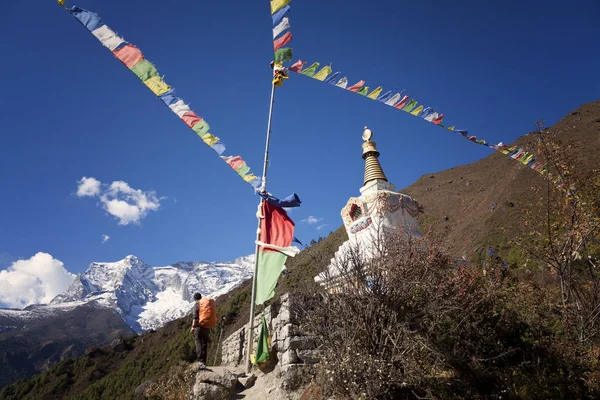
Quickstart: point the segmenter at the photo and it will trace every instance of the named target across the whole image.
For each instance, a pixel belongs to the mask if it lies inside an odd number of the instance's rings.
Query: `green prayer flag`
[[[279,277],[282,271],[287,258],[286,254],[276,251],[260,251],[258,255],[258,265],[256,279],[256,297],[255,301],[256,305],[260,305],[274,296],[275,292],[275,288]]]
[[[202,137],[204,134],[208,133],[209,129],[210,129],[210,125],[203,120],[193,125],[192,130]]]
[[[243,177],[244,176],[250,171],[250,167],[246,166],[248,165],[244,163],[239,167],[236,170],[237,174]]]
[[[412,111],[417,105],[419,103],[415,100],[410,100],[408,104],[404,107],[402,109],[403,111],[408,112]]]
[[[301,73],[312,78],[320,64],[319,62],[315,62],[309,67],[303,70]]]
[[[268,333],[268,329],[265,318],[263,313],[261,318],[262,322],[261,323],[261,328],[258,340],[255,357],[255,364],[261,363],[269,358],[270,353],[269,352]]]
[[[141,60],[132,67],[131,66],[131,70],[138,78],[144,82],[154,76],[158,76],[158,72],[153,64],[146,60]]]
[[[356,93],[361,95],[366,96],[368,94],[369,88],[368,86],[364,86],[364,87],[357,91]]]
[[[279,63],[283,63],[288,62],[292,60],[292,48],[281,48],[276,51],[275,52],[275,62]]]

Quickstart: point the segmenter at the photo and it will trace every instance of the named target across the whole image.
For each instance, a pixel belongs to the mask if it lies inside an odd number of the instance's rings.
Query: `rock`
[[[134,397],[137,398],[146,398],[146,392],[148,389],[152,384],[152,380],[147,380],[141,384],[135,389],[134,393]]]
[[[122,338],[116,338],[110,343],[111,349],[112,349],[117,352],[121,352],[125,351],[125,344]]]
[[[251,375],[246,377],[240,378],[238,378],[238,381],[243,385],[245,389],[248,389],[252,387],[255,383],[257,379],[256,375],[252,374]]]
[[[312,366],[299,364],[287,365],[279,367],[278,376],[282,381],[281,385],[284,390],[288,391],[292,391],[296,390],[310,382],[314,373],[314,369]]]
[[[306,364],[315,364],[319,362],[320,360],[319,352],[316,350],[298,350],[296,353],[298,358],[304,362]]]
[[[314,339],[308,336],[296,336],[290,337],[285,339],[284,345],[284,349],[299,350],[307,350],[314,349],[316,345]]]
[[[280,360],[281,365],[284,365],[296,363],[299,361],[295,350],[288,349],[288,350],[281,355]]]
[[[214,371],[210,369],[201,370],[196,373],[195,384],[194,382],[192,400],[223,400],[227,399],[235,393],[236,384],[238,384],[238,379],[234,374],[227,370]]]

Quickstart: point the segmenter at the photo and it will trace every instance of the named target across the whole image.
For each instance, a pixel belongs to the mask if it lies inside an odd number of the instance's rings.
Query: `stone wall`
[[[296,316],[298,309],[291,296],[284,294],[277,302],[265,308],[264,314],[271,338],[271,356],[276,358],[278,366],[283,370],[288,370],[298,366],[317,363],[319,359],[314,340],[301,332]],[[238,364],[240,353],[240,332],[244,329],[243,356],[245,355],[249,329],[249,323],[223,340],[221,355],[222,365],[232,366]],[[255,351],[261,324],[261,317],[259,313],[254,322],[254,342],[253,351]],[[244,356],[239,364],[245,364]]]

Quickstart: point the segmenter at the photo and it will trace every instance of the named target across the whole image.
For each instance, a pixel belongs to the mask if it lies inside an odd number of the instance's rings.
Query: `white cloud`
[[[149,211],[157,211],[160,207],[160,201],[154,191],[145,191],[131,188],[127,182],[121,181],[114,181],[109,185],[101,183],[94,178],[88,178],[84,177],[79,183],[77,194],[79,197],[86,196],[99,197],[102,208],[119,220],[119,225],[127,225],[133,223],[138,223],[147,215]]]
[[[319,231],[326,227],[327,226],[329,225],[327,224],[323,224],[319,226],[315,229],[317,229]]]
[[[110,236],[105,234],[103,235],[102,236],[102,243],[106,243],[110,238]]]
[[[89,177],[82,177],[82,179],[78,181],[77,196],[80,197],[90,196],[91,197],[97,196],[100,192],[101,182],[92,177],[88,178]]]
[[[20,260],[13,263],[5,270],[0,271],[0,307],[23,308],[31,304],[49,303],[55,296],[66,290],[74,280],[75,275],[67,271],[61,261],[53,258],[50,254],[40,252],[27,260]]]
[[[301,221],[311,225],[315,224],[323,220],[323,218],[319,218],[312,216],[310,216],[306,218]]]

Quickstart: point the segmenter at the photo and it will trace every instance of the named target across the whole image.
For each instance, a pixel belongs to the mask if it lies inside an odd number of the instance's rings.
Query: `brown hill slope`
[[[521,216],[524,208],[536,203],[540,198],[535,189],[545,187],[546,181],[537,173],[504,155],[495,153],[474,163],[423,176],[414,183],[401,191],[414,197],[425,209],[422,225],[424,229],[430,229],[452,253],[459,255],[468,255],[478,247],[488,245],[500,245],[521,232]],[[551,139],[561,143],[565,155],[575,160],[574,174],[588,173],[600,166],[600,100],[582,106],[569,114],[549,129],[548,135]],[[537,141],[536,134],[532,133],[519,138],[514,144],[537,152]]]

